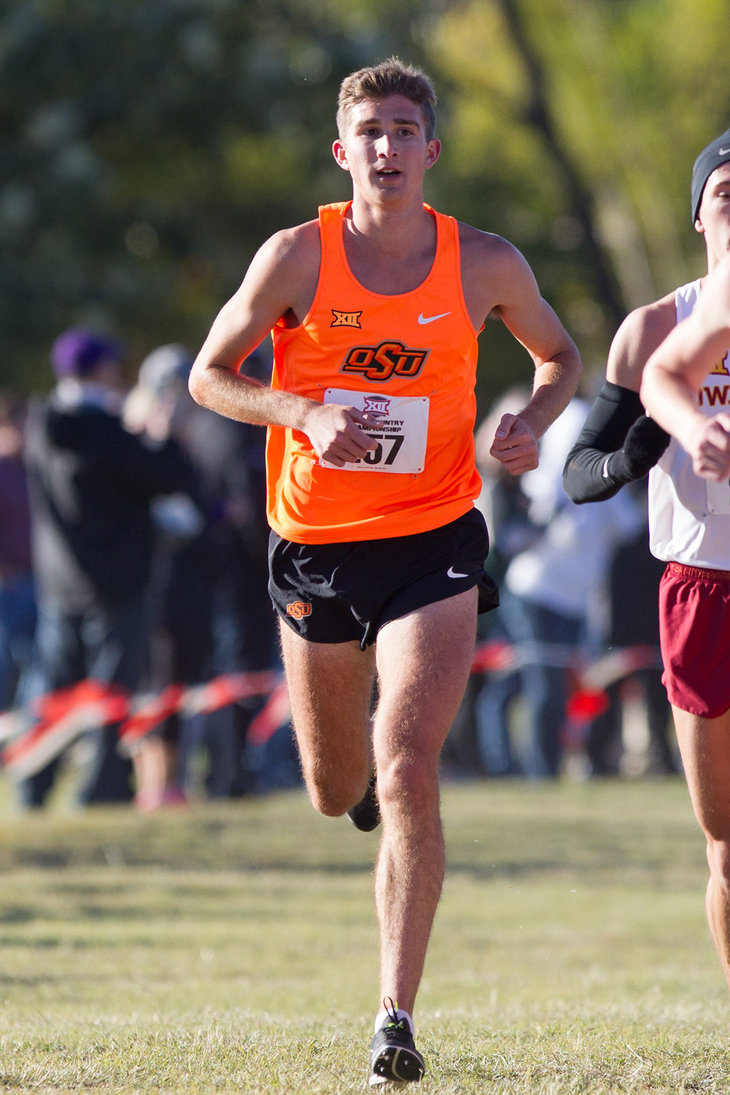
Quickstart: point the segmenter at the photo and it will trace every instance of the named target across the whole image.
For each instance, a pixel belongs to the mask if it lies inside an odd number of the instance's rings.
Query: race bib
[[[348,390],[330,388],[325,391],[324,402],[354,407],[363,412],[378,412],[381,416],[377,422],[360,429],[377,442],[377,447],[359,460],[347,463],[336,470],[359,471],[373,471],[404,474],[418,474],[424,470],[428,428],[429,400],[425,397],[393,397]],[[325,467],[337,467],[320,458],[319,463]]]

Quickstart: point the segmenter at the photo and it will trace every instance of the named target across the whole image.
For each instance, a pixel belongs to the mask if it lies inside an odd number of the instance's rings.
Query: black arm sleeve
[[[574,503],[582,503],[610,498],[626,483],[642,478],[658,460],[669,442],[669,435],[644,414],[644,409],[637,393],[605,380],[602,388],[592,406],[579,437],[568,455],[563,474],[563,488]]]

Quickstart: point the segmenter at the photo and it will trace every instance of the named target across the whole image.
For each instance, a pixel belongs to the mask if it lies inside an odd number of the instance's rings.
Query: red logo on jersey
[[[716,363],[711,372],[712,375],[722,375],[726,376],[730,375],[726,362],[727,362],[730,355],[727,355]]]
[[[729,397],[730,391],[727,383],[723,385],[714,385],[706,384],[698,391],[698,406],[706,405],[710,407],[726,407],[730,402]],[[730,360],[730,353],[714,365],[708,376],[730,376],[730,371],[727,364]]]
[[[344,373],[358,373],[370,381],[386,381],[393,376],[412,378],[419,374],[430,352],[428,349],[411,349],[396,341],[385,341],[376,346],[356,346],[349,351],[340,369]]]

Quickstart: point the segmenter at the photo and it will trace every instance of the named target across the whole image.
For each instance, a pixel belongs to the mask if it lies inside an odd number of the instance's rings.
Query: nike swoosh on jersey
[[[452,566],[450,566],[447,571],[447,576],[454,579],[465,578],[471,576],[467,573],[455,572]]]
[[[437,320],[445,317],[451,314],[450,312],[443,313],[427,317],[422,314],[424,313],[419,314],[417,321],[419,325],[424,325],[429,324]]]

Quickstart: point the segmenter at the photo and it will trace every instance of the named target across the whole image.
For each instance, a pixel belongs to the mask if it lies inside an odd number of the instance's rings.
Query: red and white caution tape
[[[133,752],[137,743],[174,713],[185,717],[214,711],[233,703],[260,696],[270,696],[282,680],[281,674],[271,671],[258,672],[221,675],[204,684],[187,687],[179,685],[170,686],[157,696],[153,695],[133,701],[119,732],[120,748],[127,753]]]
[[[0,742],[6,742],[2,750],[2,767],[16,779],[22,779],[42,769],[85,732],[119,722],[119,748],[127,754],[132,754],[140,741],[173,713],[188,715],[212,712],[231,703],[259,696],[270,696],[259,718],[277,698],[276,716],[282,720],[275,726],[268,712],[257,733],[263,742],[288,720],[288,698],[285,706],[281,700],[282,678],[280,672],[267,671],[257,673],[225,674],[199,686],[170,686],[158,695],[130,697],[123,691],[102,682],[87,680],[38,698],[24,711],[14,711],[0,715]]]
[[[72,744],[84,731],[118,721],[126,716],[128,709],[128,699],[125,693],[107,684],[90,680],[84,680],[72,686],[38,698],[27,711],[11,712],[0,716],[0,740],[9,742],[2,751],[2,765],[18,779],[40,770]]]
[[[173,714],[187,716],[215,711],[227,705],[257,697],[268,697],[248,728],[248,743],[262,746],[291,719],[288,692],[280,671],[223,674],[203,684],[192,686],[172,685],[156,695],[130,697],[118,688],[90,679],[34,700],[27,710],[0,713],[0,743],[5,742],[1,759],[2,767],[17,780],[41,770],[86,731],[119,722],[119,750],[132,755],[142,739]],[[564,644],[530,643],[513,645],[502,641],[488,641],[477,647],[472,664],[472,673],[507,673],[534,662],[569,669],[574,679],[568,714],[577,722],[590,720],[606,708],[606,687],[639,669],[660,666],[658,649],[640,645],[612,650],[586,666],[577,661],[575,648]]]

